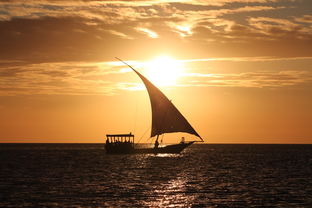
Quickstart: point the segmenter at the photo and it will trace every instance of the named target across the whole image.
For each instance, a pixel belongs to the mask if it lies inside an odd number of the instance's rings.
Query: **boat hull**
[[[183,150],[195,142],[193,140],[192,142],[182,143],[164,146],[165,147],[151,148],[135,148],[132,146],[128,148],[119,148],[106,146],[106,153],[109,154],[162,154],[178,154],[183,151]]]

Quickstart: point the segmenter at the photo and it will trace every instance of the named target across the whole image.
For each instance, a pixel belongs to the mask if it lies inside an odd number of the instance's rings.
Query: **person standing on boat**
[[[184,144],[185,142],[185,137],[181,137],[181,142],[179,143]]]
[[[154,148],[157,149],[159,145],[158,138],[157,138],[155,142]]]

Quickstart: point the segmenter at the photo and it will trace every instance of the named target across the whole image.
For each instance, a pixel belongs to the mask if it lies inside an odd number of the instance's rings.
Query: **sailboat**
[[[108,154],[147,154],[151,153],[155,154],[160,153],[179,153],[191,145],[195,142],[202,142],[204,141],[201,137],[190,124],[169,99],[153,84],[149,80],[128,64],[120,59],[115,57],[123,63],[128,66],[137,74],[144,84],[146,88],[149,95],[151,105],[152,115],[151,138],[156,136],[154,147],[152,148],[135,148],[134,141],[134,136],[132,133],[126,134],[106,134],[106,142],[105,149]],[[181,142],[177,144],[173,144],[160,147],[159,144],[159,136],[166,133],[173,133],[176,132],[181,132],[188,133],[194,135],[200,139],[197,141],[191,141],[185,142],[183,136]]]

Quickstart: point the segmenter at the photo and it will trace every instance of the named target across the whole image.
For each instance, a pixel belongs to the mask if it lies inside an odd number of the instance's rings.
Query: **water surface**
[[[193,145],[181,154],[177,155],[164,154],[156,155],[106,155],[102,144],[0,144],[0,207],[161,207],[312,207],[312,145],[211,145]]]

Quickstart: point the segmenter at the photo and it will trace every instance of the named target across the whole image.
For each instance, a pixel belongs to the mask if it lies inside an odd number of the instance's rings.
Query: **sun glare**
[[[160,56],[146,63],[146,71],[147,69],[146,75],[151,82],[158,86],[171,86],[176,84],[177,80],[182,73],[183,71],[183,64],[177,60],[174,59],[168,56]]]

